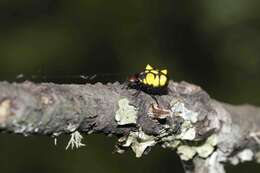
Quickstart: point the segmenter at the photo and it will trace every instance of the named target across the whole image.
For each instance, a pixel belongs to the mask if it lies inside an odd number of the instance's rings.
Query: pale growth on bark
[[[181,160],[187,161],[191,159],[195,156],[196,152],[192,147],[185,145],[181,145],[183,146],[178,147],[177,152],[180,156]]]
[[[31,82],[17,83],[0,82],[0,125],[1,131],[25,135],[51,135],[55,138],[64,133],[72,133],[66,149],[71,148],[78,148],[86,145],[81,142],[83,138],[78,131],[90,134],[93,133],[104,133],[110,135],[125,136],[120,138],[117,151],[121,153],[129,148],[133,150],[138,158],[149,151],[148,149],[158,143],[165,148],[176,150],[181,156],[182,160],[187,160],[194,165],[191,167],[185,167],[187,173],[224,173],[224,164],[227,163],[237,164],[245,161],[256,160],[260,163],[260,132],[259,128],[260,120],[260,108],[252,105],[240,105],[236,106],[214,100],[204,91],[198,87],[186,82],[177,83],[169,80],[169,89],[175,92],[169,92],[169,94],[158,98],[160,105],[153,105],[154,101],[150,96],[144,93],[134,98],[130,90],[122,89],[122,85],[118,82],[111,84],[104,85],[100,83],[95,84],[77,85],[61,85],[50,83],[36,84]],[[53,143],[57,143],[56,138]]]
[[[67,127],[67,130],[71,132],[74,132],[77,128],[78,126],[71,123],[69,123]]]
[[[244,150],[240,152],[236,155],[233,157],[229,159],[231,164],[234,165],[238,165],[240,163],[251,161],[254,159],[254,154],[252,150],[248,149],[244,149]]]
[[[256,162],[259,163],[260,163],[260,152],[257,152],[255,155]]]
[[[54,141],[54,145],[57,146],[57,138],[55,136]]]
[[[213,154],[209,156],[205,162],[205,165],[203,165],[204,169],[205,167],[209,170],[206,171],[209,173],[225,173],[224,167],[221,163],[226,161],[226,157],[224,155],[221,151],[216,151],[212,153]],[[195,171],[199,173],[202,170],[197,170],[199,171]]]
[[[118,104],[119,108],[116,113],[115,118],[116,120],[119,125],[136,124],[137,118],[137,111],[135,107],[130,105],[129,106],[129,101],[125,98],[120,100],[119,100]]]
[[[140,129],[140,131],[136,132],[130,132],[128,136],[126,138],[125,136],[119,139],[119,142],[122,143],[121,146],[126,147],[131,147],[131,148],[134,152],[135,153],[137,158],[141,157],[147,148],[153,146],[157,143],[154,136],[150,136],[146,134]],[[119,151],[118,151],[119,153],[121,152]]]
[[[213,153],[214,149],[217,144],[217,139],[216,135],[211,135],[205,142],[205,143],[199,146],[185,145],[180,145],[177,149],[177,153],[180,154],[181,159],[185,161],[191,160],[195,155],[195,154],[199,154],[197,155],[202,158],[206,158],[210,156]]]
[[[215,135],[211,135],[203,145],[196,147],[194,147],[199,156],[203,158],[207,158],[214,150],[214,149],[217,144],[217,136]]]
[[[195,149],[199,156],[203,158],[207,158],[214,150],[214,146],[211,145],[207,143],[204,144],[204,145],[197,147],[195,147]]]
[[[163,141],[162,147],[165,148],[169,148],[174,149],[178,147],[181,142],[180,140],[176,140],[174,136],[170,136],[162,138],[162,143]]]
[[[66,147],[66,151],[70,146],[72,150],[73,148],[74,150],[74,146],[76,149],[84,146],[86,145],[81,142],[83,138],[83,136],[77,131],[76,131],[70,134],[71,136],[69,141]]]
[[[189,121],[193,123],[196,123],[197,122],[198,114],[197,112],[193,112],[193,111],[187,109],[184,105],[185,104],[177,100],[173,100],[171,103],[172,109],[171,107],[173,113],[175,113],[177,117],[178,116],[182,117],[184,120]]]
[[[188,140],[192,141],[196,136],[196,132],[195,128],[186,128],[188,129],[184,129],[184,130],[181,134],[176,136],[177,139]]]
[[[11,101],[7,99],[5,101],[4,99],[1,103],[0,101],[0,123],[1,123],[5,122],[8,116],[10,115],[11,111],[10,112],[11,105]]]

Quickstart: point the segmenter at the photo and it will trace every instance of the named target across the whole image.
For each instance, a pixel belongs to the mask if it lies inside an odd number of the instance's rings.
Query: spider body
[[[158,95],[160,95],[167,94],[169,78],[168,80],[168,73],[166,69],[161,70],[153,68],[153,67],[148,64],[145,69],[145,70],[139,73],[133,75],[128,78],[128,86],[135,89],[143,91],[149,94]]]

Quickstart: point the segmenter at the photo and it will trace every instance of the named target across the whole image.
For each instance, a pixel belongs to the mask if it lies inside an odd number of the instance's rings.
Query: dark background
[[[57,0],[0,0],[0,80],[17,81],[29,79],[39,82],[74,83],[119,81],[123,82],[127,75],[142,70],[147,63],[162,68],[168,68],[172,80],[179,81],[184,80],[199,85],[207,91],[213,98],[234,104],[249,103],[260,106],[259,76],[260,72],[260,21],[259,0],[219,0],[215,1],[201,0],[194,1],[168,0],[127,0],[123,1],[111,0],[79,0],[75,1]],[[69,139],[66,135],[58,138],[58,146],[54,146],[53,139],[49,137],[25,137],[8,134],[0,134],[0,161],[1,173],[16,173],[25,172],[29,173],[76,172],[118,173],[165,172],[182,172],[181,163],[174,152],[156,147],[147,155],[137,160],[132,152],[121,155],[111,153],[116,139],[100,135],[92,135],[86,136],[84,141],[87,146],[75,151],[65,151],[65,147]],[[259,172],[260,166],[250,163],[235,167],[227,165],[228,173],[251,172]],[[97,77],[90,81],[78,78],[81,74],[90,75],[97,74]],[[23,74],[23,79],[15,79],[18,74]]]

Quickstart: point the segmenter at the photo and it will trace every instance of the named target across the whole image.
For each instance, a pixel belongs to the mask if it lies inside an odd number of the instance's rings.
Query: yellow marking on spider
[[[145,78],[147,82],[148,85],[152,85],[154,81],[155,77],[154,74],[150,73],[148,73]]]
[[[157,70],[151,70],[150,72],[157,75],[158,73],[159,75],[159,71]]]
[[[168,79],[167,78],[165,75],[160,75],[160,86],[165,86],[167,82]]]
[[[161,70],[161,73],[165,74],[166,76],[168,72],[167,73],[167,69],[163,69],[165,70]]]
[[[150,65],[148,63],[145,69],[148,70],[152,70],[154,68]]]
[[[153,87],[158,87],[159,85],[159,76],[157,74],[153,82]]]

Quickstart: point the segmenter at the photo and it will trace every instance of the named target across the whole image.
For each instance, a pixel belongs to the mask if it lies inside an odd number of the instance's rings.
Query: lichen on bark
[[[131,89],[123,88],[120,83],[73,85],[61,85],[50,83],[44,83],[36,84],[28,81],[23,83],[16,83],[0,82],[0,128],[3,133],[5,131],[13,133],[25,135],[49,135],[57,137],[63,133],[71,134],[76,132],[89,134],[94,133],[101,133],[118,136],[119,140],[117,146],[120,153],[125,149],[130,148],[135,152],[137,157],[139,157],[148,152],[150,148],[156,145],[160,145],[164,148],[176,150],[184,164],[188,161],[194,165],[185,171],[187,172],[220,173],[224,172],[223,164],[228,162],[232,164],[237,164],[244,161],[259,160],[260,132],[260,108],[248,105],[234,106],[211,99],[207,93],[198,86],[184,82],[177,83],[172,81],[169,82],[169,93],[166,95],[156,96],[159,106],[151,95],[141,92],[138,96],[134,96],[135,90]]]

